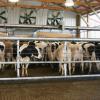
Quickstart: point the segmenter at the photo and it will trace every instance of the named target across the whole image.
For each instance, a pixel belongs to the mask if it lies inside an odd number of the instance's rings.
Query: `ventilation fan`
[[[47,25],[60,25],[60,22],[61,24],[63,17],[62,19],[61,12],[59,11],[54,11],[48,14]]]
[[[36,22],[36,10],[34,9],[24,9],[24,11],[22,11],[22,12],[19,19],[19,24],[35,24]]]
[[[7,23],[7,18],[5,17],[6,15],[6,11],[1,11],[0,14],[0,23]]]

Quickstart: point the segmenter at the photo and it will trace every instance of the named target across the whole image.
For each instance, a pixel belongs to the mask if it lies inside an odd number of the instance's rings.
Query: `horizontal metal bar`
[[[44,29],[60,29],[58,28],[59,26],[43,25],[32,25],[18,24],[0,24],[0,27],[3,28],[31,28]],[[96,31],[100,31],[100,28],[90,27],[84,27],[70,26],[64,26],[64,29],[69,30],[78,30],[76,29],[83,30]]]
[[[51,26],[47,25],[31,25],[19,24],[0,24],[0,27],[3,28],[33,28],[46,29],[58,29],[58,26],[53,26],[49,25]]]
[[[87,38],[89,39],[83,38],[30,38],[16,37],[0,37],[0,40],[7,40],[5,39],[10,40],[32,40],[45,41],[83,41],[81,42],[88,41],[96,41],[100,42],[100,38]]]
[[[85,30],[92,31],[100,31],[100,27],[80,27],[77,29],[81,30]]]
[[[87,78],[100,78],[100,74],[93,74],[91,75],[76,75],[68,76],[70,75],[66,76],[49,76],[35,77],[24,77],[10,78],[0,78],[0,81],[16,81],[29,80],[45,80],[58,79],[73,79],[77,78],[75,79],[82,78],[80,79]]]
[[[83,62],[84,63],[89,63],[87,62],[92,63],[100,63],[100,60],[92,61],[88,60],[86,61],[36,61],[24,62],[25,61],[21,62],[20,61],[18,62],[0,62],[0,64],[13,64],[20,63],[21,64],[26,63],[24,64],[28,63],[33,64],[31,63],[36,64],[46,63],[44,64],[53,63],[51,64],[56,63],[79,63]]]

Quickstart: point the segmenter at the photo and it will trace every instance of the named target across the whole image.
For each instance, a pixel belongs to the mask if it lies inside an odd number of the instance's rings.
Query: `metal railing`
[[[79,78],[84,77],[100,77],[100,74],[88,75],[71,75],[73,76],[67,75],[66,71],[67,73],[67,67],[66,69],[67,63],[71,62],[69,63],[76,63],[76,61],[33,61],[35,62],[30,61],[29,63],[34,63],[32,64],[36,63],[40,64],[38,63],[47,63],[45,64],[50,63],[63,63],[64,65],[64,67],[65,71],[63,76],[48,76],[34,77],[20,77],[20,69],[19,71],[20,67],[20,64],[24,63],[28,63],[26,62],[20,62],[18,58],[16,62],[0,62],[0,64],[17,64],[17,77],[15,78],[0,78],[0,80],[21,80],[22,79],[23,80],[28,79],[26,80],[30,79],[28,80],[33,79],[38,80],[39,79],[43,80],[44,79],[55,79],[59,78],[57,79],[62,78],[72,78],[70,77],[74,78],[72,77],[77,78],[81,77]],[[65,49],[66,47],[66,42],[69,41],[77,41],[83,42],[87,41],[85,42],[89,41],[87,42],[94,41],[96,42],[97,40],[99,43],[100,39],[85,39],[71,38],[24,38],[10,37],[0,37],[0,40],[16,40],[17,42],[17,57],[19,57],[19,42],[22,40],[31,40],[46,41],[63,41],[64,42],[65,40]],[[89,62],[93,63],[93,62],[97,63],[98,61],[100,64],[100,60],[92,61],[86,60],[88,61],[77,61],[77,63],[84,62],[84,63]],[[66,54],[66,49],[65,52]],[[66,56],[65,57],[66,59]]]

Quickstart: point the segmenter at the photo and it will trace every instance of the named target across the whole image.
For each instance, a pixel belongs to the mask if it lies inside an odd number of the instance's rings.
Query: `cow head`
[[[95,46],[90,46],[89,48],[88,46],[88,51],[91,56],[92,54],[95,50]]]
[[[28,48],[29,47],[32,54],[31,57],[37,59],[41,59],[42,57],[40,50],[38,46],[36,46],[34,42],[29,42]]]

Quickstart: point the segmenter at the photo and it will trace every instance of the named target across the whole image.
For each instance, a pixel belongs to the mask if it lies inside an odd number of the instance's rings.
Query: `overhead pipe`
[[[100,20],[100,16],[98,14],[91,6],[88,2],[87,0],[85,0],[85,1],[90,9],[92,10],[99,20]]]

